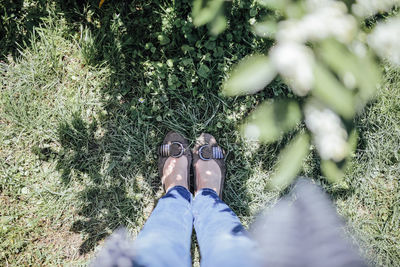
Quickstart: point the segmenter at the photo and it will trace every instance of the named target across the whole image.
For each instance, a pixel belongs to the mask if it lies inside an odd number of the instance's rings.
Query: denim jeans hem
[[[166,198],[171,197],[174,193],[174,191],[177,191],[179,194],[181,196],[190,203],[191,203],[192,198],[192,194],[187,188],[183,186],[177,185],[168,190],[164,196],[161,198]]]
[[[216,191],[210,188],[204,188],[200,190],[196,192],[196,193],[194,197],[196,197],[198,195],[202,192],[209,192],[209,193],[214,195],[218,197],[219,199],[219,197]]]

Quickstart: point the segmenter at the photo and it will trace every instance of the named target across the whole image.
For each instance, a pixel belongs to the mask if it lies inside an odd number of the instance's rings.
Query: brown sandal
[[[224,151],[217,143],[216,139],[211,135],[206,133],[202,133],[198,139],[197,138],[196,144],[193,150],[193,166],[195,171],[197,161],[202,160],[208,161],[209,160],[213,160],[217,163],[220,168],[221,174],[221,179],[220,190],[221,191],[217,192],[220,198],[222,199],[222,192],[225,178],[226,170],[224,158]],[[197,184],[196,171],[194,173],[194,191],[197,192]]]
[[[163,176],[163,171],[166,160],[170,157],[178,158],[182,156],[186,156],[188,161],[187,180],[188,178],[188,188],[190,188],[190,168],[192,157],[190,149],[188,149],[188,141],[181,135],[175,132],[170,131],[165,137],[163,142],[160,146],[158,150],[159,159],[158,160],[158,167],[160,178],[164,177]],[[164,191],[166,190],[164,182],[162,184]]]

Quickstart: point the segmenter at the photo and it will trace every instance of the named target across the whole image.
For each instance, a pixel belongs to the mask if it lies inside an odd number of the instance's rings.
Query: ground
[[[263,16],[253,2],[233,1],[227,14],[229,22],[228,30],[217,37],[210,36],[206,27],[195,28],[190,20],[191,1],[133,1],[106,1],[100,10],[97,1],[45,1],[35,0],[0,4],[7,11],[0,29],[3,36],[0,67],[0,187],[0,264],[7,266],[36,265],[72,265],[87,264],[110,233],[121,226],[126,226],[134,238],[148,217],[162,192],[157,172],[156,147],[170,129],[180,132],[193,143],[201,131],[215,135],[227,152],[227,175],[224,198],[248,228],[260,208],[273,206],[280,193],[269,189],[267,185],[280,148],[284,146],[288,137],[270,145],[251,143],[243,139],[237,130],[240,123],[262,100],[294,96],[278,78],[262,92],[255,95],[232,98],[221,95],[221,85],[234,64],[249,53],[266,51],[270,43],[252,34],[248,24],[250,17]],[[312,154],[304,164],[303,174],[311,177],[326,190],[349,226],[347,230],[359,245],[368,261],[379,266],[400,266],[400,190],[399,186],[400,102],[400,70],[384,63],[385,78],[376,98],[355,121],[359,131],[359,144],[342,184],[329,184],[320,173],[318,155]],[[193,244],[194,264],[198,264],[198,247]]]

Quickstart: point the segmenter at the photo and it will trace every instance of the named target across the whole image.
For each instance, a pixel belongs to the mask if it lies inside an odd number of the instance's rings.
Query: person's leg
[[[184,186],[176,186],[169,190],[167,194],[158,201],[158,203],[135,242],[136,260],[140,265],[149,266],[191,266],[190,245],[191,239],[193,218],[191,209],[192,195]]]
[[[194,225],[200,249],[201,259],[201,266],[258,266],[258,261],[256,251],[256,243],[249,238],[246,231],[235,214],[218,196],[214,190],[208,188],[204,188],[198,191],[193,201],[193,205]]]
[[[191,160],[191,156],[187,141],[180,135],[171,131],[166,136],[160,149],[159,166],[159,170],[162,184],[167,193],[159,200],[157,205],[135,242],[136,255],[136,260],[140,265],[149,266],[191,266],[190,246],[193,223],[193,217],[191,209],[192,203],[192,195],[189,191],[189,182],[188,180]]]
[[[223,181],[225,173],[225,163],[221,154],[223,150],[219,148],[217,143],[214,137],[208,134],[202,134],[198,139],[197,144],[194,149],[194,159],[195,183],[197,191],[193,201],[192,210],[194,217],[194,225],[200,249],[201,261],[201,266],[257,266],[258,261],[255,255],[256,246],[255,242],[250,239],[235,213],[221,200],[217,192],[222,193]]]

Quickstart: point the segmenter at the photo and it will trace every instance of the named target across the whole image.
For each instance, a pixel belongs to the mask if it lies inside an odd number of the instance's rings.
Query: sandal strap
[[[175,141],[176,142],[171,142],[171,144],[162,144],[159,149],[159,155],[163,157],[167,157],[172,156],[170,157],[178,158],[182,156],[184,154],[185,150],[185,149],[182,143]]]
[[[204,144],[206,145],[202,145],[199,149],[198,152],[200,159],[204,160],[205,161],[213,159],[224,159],[224,154],[222,148],[218,146],[212,146],[212,147],[208,144]]]

